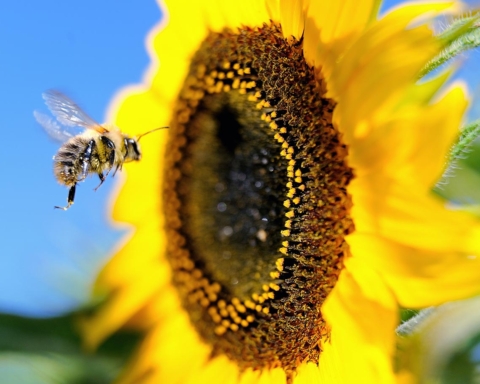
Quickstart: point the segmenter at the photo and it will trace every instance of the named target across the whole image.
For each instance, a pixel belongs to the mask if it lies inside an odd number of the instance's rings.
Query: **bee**
[[[132,137],[122,132],[114,125],[100,124],[91,118],[75,103],[69,98],[60,92],[53,90],[49,90],[42,95],[48,108],[55,117],[57,121],[35,110],[34,115],[37,121],[52,138],[63,143],[54,157],[54,175],[59,183],[70,188],[67,199],[67,207],[55,206],[55,208],[66,210],[74,203],[76,184],[83,181],[91,174],[97,174],[101,183],[94,189],[97,190],[103,183],[110,172],[114,168],[113,176],[127,162],[141,160],[141,153],[139,142],[140,138],[150,133],[167,127],[160,127],[144,133],[136,137]],[[83,131],[75,134],[75,128]]]

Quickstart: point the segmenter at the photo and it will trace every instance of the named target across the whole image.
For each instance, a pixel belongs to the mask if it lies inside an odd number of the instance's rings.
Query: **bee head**
[[[124,142],[126,150],[125,160],[126,162],[131,161],[137,161],[141,159],[141,154],[140,150],[139,141],[142,137],[158,130],[167,128],[169,127],[159,127],[146,132],[142,134],[135,138],[132,138],[128,136],[124,135]]]
[[[124,142],[126,150],[125,160],[126,162],[131,161],[137,161],[141,159],[141,153],[138,141],[136,139],[128,137],[124,137]]]

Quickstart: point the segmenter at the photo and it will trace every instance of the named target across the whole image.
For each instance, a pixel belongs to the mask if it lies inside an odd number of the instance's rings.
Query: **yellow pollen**
[[[225,319],[223,320],[222,321],[222,325],[225,327],[229,327],[231,323],[229,320]]]
[[[222,91],[224,84],[222,81],[218,81],[215,86],[215,91],[216,93],[220,93]]]
[[[225,309],[220,309],[220,312],[219,312],[222,317],[228,317],[229,315],[228,311]]]
[[[276,261],[276,266],[279,271],[283,271],[283,268],[284,258],[278,258]]]
[[[236,308],[239,313],[245,313],[246,311],[246,307],[243,305],[239,304]]]

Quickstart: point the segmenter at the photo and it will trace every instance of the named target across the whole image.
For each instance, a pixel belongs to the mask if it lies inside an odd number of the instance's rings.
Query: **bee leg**
[[[108,175],[110,171],[113,167],[115,158],[115,152],[112,150],[109,155],[108,161],[109,167],[108,171],[107,172],[105,176],[103,173],[104,172],[99,172],[98,175],[100,179],[100,184],[93,190],[95,191],[102,185]],[[112,141],[108,139],[107,140],[112,143],[114,149],[114,145]]]
[[[114,177],[115,175],[119,169],[121,170],[122,168],[122,164],[118,164],[116,168],[113,175],[111,176]]]
[[[93,140],[90,140],[82,156],[82,171],[80,176],[77,181],[82,181],[87,177],[90,170],[90,161],[92,154],[93,151],[96,146],[95,140],[91,139]]]
[[[105,176],[106,178],[110,172],[114,165],[115,159],[115,145],[112,140],[102,135],[101,139],[103,143],[106,147],[107,149],[106,153],[108,154],[108,159],[107,159],[109,166],[108,170]],[[103,181],[101,177],[102,182],[103,184]]]
[[[95,189],[94,187],[94,191],[95,191],[102,185],[106,178],[106,176],[102,173],[98,173],[98,175],[100,179],[100,183]],[[108,173],[107,174],[108,176]]]
[[[66,207],[55,206],[54,208],[57,209],[61,209],[65,211],[74,203],[75,192],[76,188],[76,182],[70,189],[68,195],[67,203],[68,201],[68,203]]]

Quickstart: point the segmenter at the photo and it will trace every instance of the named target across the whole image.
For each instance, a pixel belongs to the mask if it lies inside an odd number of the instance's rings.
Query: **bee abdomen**
[[[82,137],[74,137],[65,143],[54,157],[54,173],[59,183],[69,186],[73,186],[77,181],[82,171],[83,155],[88,144],[88,140]]]

